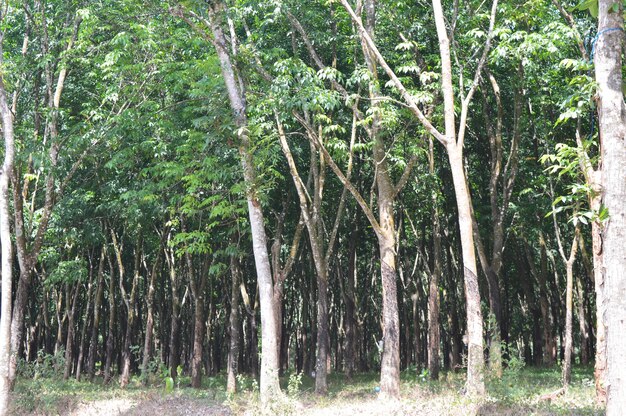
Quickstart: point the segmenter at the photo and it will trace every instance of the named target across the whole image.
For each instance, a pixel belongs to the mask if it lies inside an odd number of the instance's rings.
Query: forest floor
[[[300,416],[403,415],[604,415],[604,410],[595,404],[592,368],[575,368],[571,385],[567,392],[555,397],[545,398],[560,387],[560,369],[520,369],[516,371],[505,371],[501,380],[488,380],[487,395],[479,401],[473,401],[462,395],[464,374],[460,373],[444,373],[438,382],[430,382],[425,375],[407,371],[403,373],[401,400],[390,402],[379,400],[375,391],[378,377],[375,373],[359,375],[347,383],[340,374],[330,375],[328,396],[322,398],[313,393],[313,380],[308,377],[285,377],[283,381],[287,398],[276,405],[271,413],[277,415],[296,414]],[[226,396],[223,376],[205,379],[205,388],[197,390],[187,387],[189,379],[181,376],[179,383],[168,393],[155,378],[153,386],[143,388],[136,379],[124,390],[115,385],[107,386],[98,383],[63,381],[56,378],[20,379],[12,398],[12,414],[17,416],[28,415],[97,416],[120,415],[176,416],[181,415],[240,415],[249,416],[260,414],[255,382],[249,378],[239,377],[241,393],[232,397]]]

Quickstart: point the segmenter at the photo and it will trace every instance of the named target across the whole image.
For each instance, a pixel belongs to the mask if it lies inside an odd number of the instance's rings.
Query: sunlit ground
[[[315,395],[313,378],[305,376],[287,375],[281,379],[286,397],[273,403],[270,414],[325,415],[505,415],[602,415],[605,411],[595,404],[592,368],[574,368],[571,385],[567,392],[550,399],[544,397],[560,388],[560,367],[549,369],[534,369],[526,368],[515,371],[506,370],[501,380],[488,378],[486,396],[478,400],[471,400],[463,395],[464,373],[444,373],[438,382],[429,381],[425,374],[418,374],[414,371],[405,371],[402,375],[402,395],[400,400],[393,402],[379,400],[376,391],[378,374],[361,374],[346,382],[342,374],[331,374],[329,380],[329,394],[323,398]],[[249,377],[239,376],[239,393],[231,398],[226,394],[224,377],[205,378],[203,388],[198,390],[189,388],[189,378],[181,377],[170,392],[166,391],[165,384],[155,376],[150,381],[149,387],[143,387],[137,378],[124,391],[116,384],[104,387],[99,379],[95,383],[60,380],[56,378],[19,379],[13,397],[12,414],[22,415],[253,415],[261,413],[258,401],[257,384]]]

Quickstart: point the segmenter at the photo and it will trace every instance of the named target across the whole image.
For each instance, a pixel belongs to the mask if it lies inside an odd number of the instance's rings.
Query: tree
[[[600,139],[602,151],[602,200],[608,211],[609,219],[603,230],[603,267],[605,272],[603,285],[604,301],[602,307],[606,318],[607,362],[606,384],[607,388],[607,415],[621,414],[626,406],[626,361],[624,357],[626,346],[624,335],[626,331],[626,273],[626,253],[623,248],[623,243],[626,238],[626,182],[625,178],[626,168],[626,109],[622,89],[622,51],[624,39],[622,4],[611,0],[599,0],[598,29],[594,60],[596,81],[598,85],[598,106]]]
[[[1,277],[2,281],[1,290],[0,339],[0,416],[8,415],[10,383],[9,370],[11,327],[13,266],[12,255],[11,226],[9,204],[9,186],[13,173],[15,152],[13,118],[8,102],[4,74],[0,72],[0,116],[2,123],[2,131],[4,146],[4,158],[0,175],[0,226],[1,264]],[[0,66],[4,66],[3,51],[4,32],[0,32]],[[5,14],[1,12],[0,22],[4,23]]]
[[[400,80],[386,62],[368,33],[360,19],[346,0],[340,1],[358,27],[359,32],[378,62],[383,68],[406,103],[428,132],[434,136],[446,149],[452,172],[455,194],[457,202],[458,216],[462,246],[468,329],[468,365],[467,390],[470,395],[480,395],[484,394],[483,320],[480,305],[480,297],[474,245],[471,200],[464,168],[463,151],[469,105],[476,90],[490,46],[497,7],[497,0],[492,3],[489,31],[482,55],[478,63],[472,84],[461,100],[461,112],[458,135],[455,119],[452,65],[450,50],[450,43],[440,0],[433,0],[433,9],[440,48],[442,89],[444,104],[445,134],[440,133],[426,117]]]
[[[233,49],[229,46],[224,33],[223,24],[225,17],[225,5],[221,2],[211,2],[208,8],[208,20],[202,19],[212,34],[205,37],[213,44],[221,64],[222,73],[226,87],[235,123],[240,157],[247,193],[248,206],[258,284],[260,295],[262,342],[263,351],[261,363],[261,375],[260,390],[262,402],[267,405],[279,395],[281,391],[278,380],[279,362],[277,351],[276,316],[272,303],[273,288],[271,270],[267,248],[267,239],[264,227],[264,217],[258,194],[255,186],[257,179],[249,136],[246,111],[247,111],[244,83],[232,58],[237,52],[235,40],[231,38],[233,45]],[[185,12],[180,8],[172,11],[185,19]]]

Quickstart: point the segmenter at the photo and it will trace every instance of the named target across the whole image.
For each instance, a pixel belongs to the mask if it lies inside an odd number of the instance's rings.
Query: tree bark
[[[74,325],[77,302],[80,283],[76,282],[73,290],[71,283],[66,283],[66,318],[68,322],[68,327],[66,339],[65,356],[65,365],[63,379],[66,380],[70,377],[74,358],[74,343],[75,325]]]
[[[111,380],[111,372],[113,361],[114,338],[116,322],[115,281],[115,274],[112,259],[108,257],[110,275],[108,291],[109,309],[108,330],[106,342],[105,364],[104,371],[104,385],[109,384]]]
[[[194,303],[194,335],[193,342],[191,385],[195,388],[200,388],[202,383],[203,344],[205,332],[205,294],[207,281],[208,267],[209,269],[208,258],[204,263],[200,271],[199,276],[194,273],[194,269],[191,254],[186,252],[187,266]]]
[[[89,380],[92,381],[95,373],[95,365],[98,343],[98,334],[100,323],[100,317],[102,300],[104,289],[104,265],[106,254],[106,243],[102,246],[98,269],[97,284],[97,289],[94,301],[93,324],[91,333],[88,357],[88,366],[87,370],[89,375]]]
[[[93,275],[92,258],[93,254],[90,254],[89,281],[88,281],[86,297],[87,297],[87,303],[85,307],[85,313],[81,327],[80,338],[80,344],[76,370],[75,373],[76,381],[80,381],[82,373],[85,349],[86,348],[87,332],[89,325],[89,317],[91,310],[92,299],[96,295],[92,295],[93,289]]]
[[[432,192],[433,211],[431,216],[433,224],[433,266],[429,285],[428,306],[428,329],[429,333],[428,342],[428,367],[430,378],[436,381],[439,377],[439,372],[440,322],[440,317],[439,282],[442,271],[441,228],[440,223],[439,209],[437,201],[438,190]],[[434,153],[434,147],[433,138],[429,136],[429,172],[431,176],[435,176]]]
[[[238,366],[240,346],[240,325],[239,302],[241,275],[241,271],[238,257],[235,255],[230,258],[231,272],[231,304],[229,320],[230,343],[228,356],[227,389],[227,393],[232,394],[237,393],[237,384]]]
[[[573,310],[573,268],[578,246],[578,240],[579,228],[577,227],[572,243],[569,257],[566,260],[566,308],[565,331],[564,356],[563,364],[562,379],[564,388],[568,387],[571,381],[572,352],[573,348],[573,339],[572,328],[573,324],[572,320]]]
[[[170,290],[172,299],[171,300],[170,330],[169,335],[169,345],[168,366],[172,379],[176,379],[178,375],[178,368],[180,361],[180,324],[181,302],[179,292],[182,285],[181,280],[176,267],[176,260],[175,251],[168,243],[168,247],[164,249],[169,270]]]
[[[616,3],[614,0],[599,0],[599,12],[598,31],[595,54],[595,74],[598,87],[598,108],[602,163],[602,200],[609,213],[609,218],[604,228],[603,237],[604,256],[603,261],[604,273],[603,292],[605,296],[603,305],[606,321],[606,330],[607,372],[606,376],[607,396],[607,416],[622,414],[626,406],[626,316],[626,251],[623,244],[626,239],[626,179],[626,109],[622,89],[622,55],[624,40],[623,20],[621,3],[617,2],[619,8],[618,12],[611,10]]]
[[[8,105],[7,96],[4,81],[4,76],[0,72],[0,114],[2,125],[2,132],[4,144],[4,158],[0,175],[0,234],[1,256],[1,272],[2,282],[0,324],[0,416],[8,415],[9,399],[9,393],[11,384],[9,370],[11,351],[11,343],[12,290],[13,270],[12,265],[13,261],[9,204],[9,190],[10,178],[13,172],[15,152],[14,141],[13,117]],[[3,62],[3,45],[4,31],[0,36],[0,66]]]
[[[262,342],[260,389],[261,402],[265,405],[280,397],[281,393],[278,376],[279,372],[279,359],[277,351],[276,317],[272,305],[273,286],[272,277],[267,247],[267,239],[264,227],[264,217],[259,197],[255,188],[257,176],[251,151],[251,144],[247,132],[248,124],[246,112],[247,107],[243,85],[237,73],[237,69],[233,63],[226,39],[220,23],[225,7],[222,1],[209,4],[210,28],[213,34],[213,44],[221,64],[221,68],[236,126],[238,130],[239,150],[244,178],[247,188],[246,192],[254,254],[260,298]]]
[[[344,342],[344,372],[347,379],[351,379],[356,368],[356,331],[355,312],[356,306],[354,290],[354,284],[357,270],[356,257],[357,242],[359,234],[358,221],[354,221],[355,226],[352,231],[350,239],[348,243],[348,266],[346,278],[344,285],[344,298],[345,310],[343,323],[345,335]]]
[[[577,310],[579,325],[581,342],[580,351],[581,364],[585,366],[589,365],[589,336],[590,338],[589,329],[585,308],[585,298],[581,279],[576,279]]]
[[[163,245],[165,237],[169,232],[169,229],[165,229],[162,235],[161,241],[157,249],[156,258],[152,267],[148,284],[148,289],[146,295],[146,319],[144,341],[143,353],[141,371],[142,383],[147,386],[148,380],[148,367],[152,352],[152,341],[154,329],[154,296],[156,280],[161,268],[162,251],[164,250]]]
[[[122,371],[120,385],[124,389],[130,382],[131,353],[130,348],[132,343],[133,329],[137,312],[136,303],[136,292],[140,276],[139,272],[141,252],[141,236],[139,235],[137,239],[137,243],[134,252],[134,267],[133,276],[130,293],[128,293],[124,285],[125,271],[122,258],[122,253],[123,247],[118,243],[117,238],[113,229],[111,229],[111,234],[113,247],[117,262],[118,270],[119,285],[122,298],[124,304],[127,312],[127,319],[122,354]]]

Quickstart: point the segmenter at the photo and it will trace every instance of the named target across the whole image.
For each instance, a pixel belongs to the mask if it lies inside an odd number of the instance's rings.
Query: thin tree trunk
[[[170,247],[166,248],[166,257],[169,269],[169,275],[171,290],[171,309],[170,322],[169,345],[168,367],[170,371],[170,376],[175,380],[178,375],[178,368],[180,361],[180,324],[181,302],[179,294],[181,284],[180,277],[177,272],[176,266],[174,249]]]
[[[573,239],[569,257],[566,261],[566,310],[565,333],[564,356],[562,378],[564,387],[567,388],[571,381],[572,352],[573,348],[572,320],[573,310],[573,267],[577,251],[579,230],[577,226],[574,239]]]
[[[115,281],[115,274],[112,259],[108,257],[110,276],[108,291],[109,309],[108,330],[106,344],[104,375],[104,385],[109,384],[111,380],[111,375],[113,359],[114,337],[116,322]]]
[[[93,326],[92,326],[88,358],[88,368],[89,380],[92,381],[95,373],[95,365],[98,343],[98,334],[100,323],[101,306],[104,289],[104,265],[106,254],[106,245],[103,245],[101,251],[98,269],[97,285],[98,285],[94,301]]]
[[[602,403],[606,403],[607,344],[606,343],[606,317],[605,313],[606,307],[604,291],[605,287],[603,257],[604,259],[604,252],[602,246],[602,226],[596,220],[592,224],[592,240],[594,267],[594,286],[596,297],[596,329],[595,333],[596,339],[596,345],[594,371],[597,402]],[[600,206],[599,202],[596,209],[592,204],[592,209],[598,211]]]
[[[161,268],[161,263],[164,238],[168,234],[169,230],[164,230],[159,246],[157,250],[156,257],[150,274],[150,278],[148,284],[148,290],[146,296],[146,318],[143,353],[142,364],[141,369],[142,383],[147,386],[148,380],[148,366],[152,351],[151,351],[154,328],[154,296],[156,280]]]
[[[273,283],[267,247],[267,239],[264,227],[264,217],[258,195],[254,185],[257,181],[257,174],[255,170],[250,140],[246,132],[248,127],[246,108],[245,92],[240,78],[237,74],[237,68],[233,65],[227,42],[220,23],[224,9],[224,5],[221,1],[209,5],[210,27],[213,34],[212,40],[221,64],[222,74],[224,78],[231,108],[239,134],[239,150],[244,178],[247,189],[247,197],[254,254],[260,298],[262,346],[260,389],[261,402],[265,405],[280,397],[281,393],[278,376],[279,370],[279,359],[277,351],[276,317],[272,307]]]
[[[121,254],[123,247],[119,245],[114,231],[111,229],[112,242],[118,266],[120,292],[127,312],[127,320],[122,353],[122,371],[120,385],[123,389],[129,384],[130,380],[131,354],[130,348],[132,343],[132,338],[136,313],[136,291],[139,279],[139,272],[141,252],[141,235],[138,236],[134,254],[134,270],[130,293],[128,294],[124,285],[125,271]]]
[[[470,196],[465,176],[462,155],[462,147],[455,143],[448,146],[448,154],[452,173],[457,204],[460,234],[462,249],[464,284],[466,301],[468,344],[467,382],[466,386],[468,394],[472,396],[481,396],[485,393],[484,376],[483,331],[483,320],[480,302],[480,295],[473,238],[473,229]]]
[[[89,279],[88,283],[86,296],[87,298],[87,303],[85,309],[85,313],[81,327],[80,338],[80,344],[76,370],[75,375],[76,381],[80,381],[82,371],[87,338],[87,332],[89,324],[89,317],[91,309],[92,300],[93,278],[92,255],[90,255]]]
[[[356,255],[357,243],[359,232],[357,221],[354,221],[355,226],[352,231],[350,239],[348,243],[348,268],[344,285],[344,302],[345,306],[344,325],[345,338],[344,339],[344,372],[347,379],[351,379],[356,368],[355,364],[356,348],[356,338],[355,305],[354,283],[357,271],[356,264]]]
[[[530,246],[528,242],[524,240],[524,246],[527,259],[532,273],[536,278],[539,290],[539,304],[543,326],[542,338],[543,340],[543,356],[542,361],[543,365],[550,367],[554,365],[555,361],[555,350],[556,348],[554,339],[547,284],[547,257],[545,244],[542,237],[540,237],[540,269],[537,270],[533,259]]]
[[[580,352],[581,354],[581,364],[585,366],[589,365],[589,336],[590,338],[589,329],[585,308],[584,295],[581,279],[576,279],[576,291],[578,312],[577,310],[581,340]]]
[[[74,338],[75,330],[74,326],[75,312],[77,304],[78,294],[78,290],[81,284],[77,282],[73,290],[69,283],[66,283],[66,316],[68,323],[68,327],[66,340],[65,357],[65,365],[63,379],[66,380],[70,377],[74,358]]]
[[[200,276],[194,276],[192,259],[190,253],[186,253],[187,263],[194,302],[194,335],[193,342],[192,367],[191,383],[193,388],[200,388],[202,383],[203,344],[205,333],[205,294],[209,264],[208,260],[204,261],[203,265],[200,271]]]
[[[13,270],[12,263],[13,261],[9,204],[9,192],[10,176],[13,172],[14,158],[15,153],[14,142],[13,117],[8,105],[3,73],[0,73],[0,115],[2,123],[2,132],[4,144],[4,158],[2,168],[0,172],[0,233],[2,286],[1,299],[0,328],[0,416],[8,415],[9,399],[9,394],[11,383],[9,370],[11,351],[11,343],[12,290]],[[3,43],[4,31],[0,35],[0,67],[3,62]]]
[[[239,301],[241,274],[238,256],[231,256],[230,265],[231,263],[231,306],[229,320],[230,343],[228,357],[227,390],[228,394],[233,394],[237,392],[238,361],[240,345],[240,336]]]
[[[438,192],[433,192],[432,202],[433,242],[433,267],[429,285],[428,306],[428,328],[429,332],[428,343],[428,367],[430,378],[436,381],[439,377],[440,322],[439,315],[440,310],[439,291],[439,281],[442,272],[441,269],[442,256],[441,245],[441,231],[439,213],[439,209],[437,199]],[[435,176],[434,155],[434,145],[432,137],[429,137],[429,174]]]

